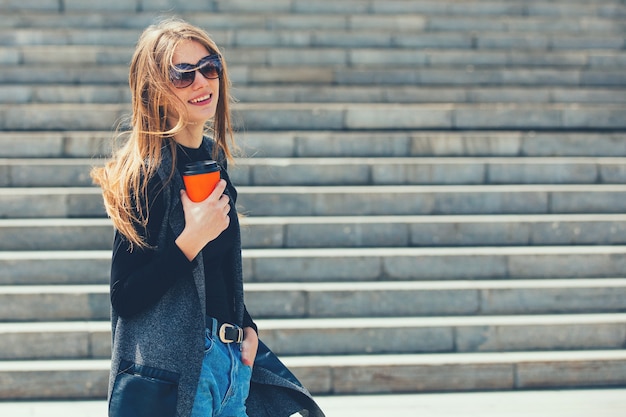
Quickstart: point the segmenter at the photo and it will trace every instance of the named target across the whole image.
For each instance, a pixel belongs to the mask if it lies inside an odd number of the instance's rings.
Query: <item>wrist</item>
[[[198,249],[194,243],[194,240],[189,238],[188,237],[184,230],[178,237],[175,241],[175,243],[181,251],[186,257],[189,261],[193,261],[201,250],[201,248]]]

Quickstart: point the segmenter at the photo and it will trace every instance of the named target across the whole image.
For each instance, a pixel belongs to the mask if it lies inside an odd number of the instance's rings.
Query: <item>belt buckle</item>
[[[220,340],[224,343],[241,343],[243,340],[243,329],[240,328],[234,325],[227,323],[223,323],[225,324],[222,324],[219,330],[219,336]],[[236,329],[238,334],[236,339],[234,340],[230,340],[226,338],[226,330],[229,328]]]

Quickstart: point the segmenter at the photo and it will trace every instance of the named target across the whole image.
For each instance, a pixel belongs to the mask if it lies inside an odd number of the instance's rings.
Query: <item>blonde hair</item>
[[[121,147],[114,151],[111,159],[102,167],[95,167],[91,173],[92,178],[102,189],[106,211],[116,229],[126,237],[131,244],[144,248],[149,246],[137,226],[145,230],[149,215],[146,205],[149,179],[155,174],[162,160],[162,148],[169,145],[174,161],[169,179],[175,173],[176,143],[172,137],[185,128],[187,117],[184,103],[171,92],[169,72],[173,65],[173,55],[178,45],[185,41],[195,41],[206,47],[210,54],[221,55],[217,46],[203,30],[178,19],[168,19],[146,28],[140,37],[130,65],[129,83],[132,97],[132,114],[129,131],[119,135],[125,139]],[[217,159],[221,151],[227,159],[232,159],[231,151],[234,147],[229,106],[231,99],[229,91],[230,84],[225,63],[222,57],[223,70],[220,76],[219,97],[214,120],[204,128],[212,131],[215,144],[213,158]],[[175,116],[179,122],[174,126],[169,126],[168,117]]]

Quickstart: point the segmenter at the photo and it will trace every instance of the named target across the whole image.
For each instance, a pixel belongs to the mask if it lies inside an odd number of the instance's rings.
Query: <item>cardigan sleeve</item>
[[[165,206],[162,193],[158,192],[161,182],[156,176],[149,182],[148,201],[150,212],[147,226],[144,232],[150,248],[131,248],[128,240],[116,230],[114,241],[112,260],[110,290],[112,307],[120,317],[128,317],[136,314],[154,305],[180,277],[191,274],[193,262],[188,260],[172,239],[167,239],[167,248],[154,248],[164,214]]]

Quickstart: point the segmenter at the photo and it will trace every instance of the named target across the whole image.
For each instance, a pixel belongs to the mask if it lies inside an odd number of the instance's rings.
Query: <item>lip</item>
[[[213,97],[213,93],[207,93],[189,100],[188,103],[189,103],[193,105],[205,105],[210,103],[211,102]]]

